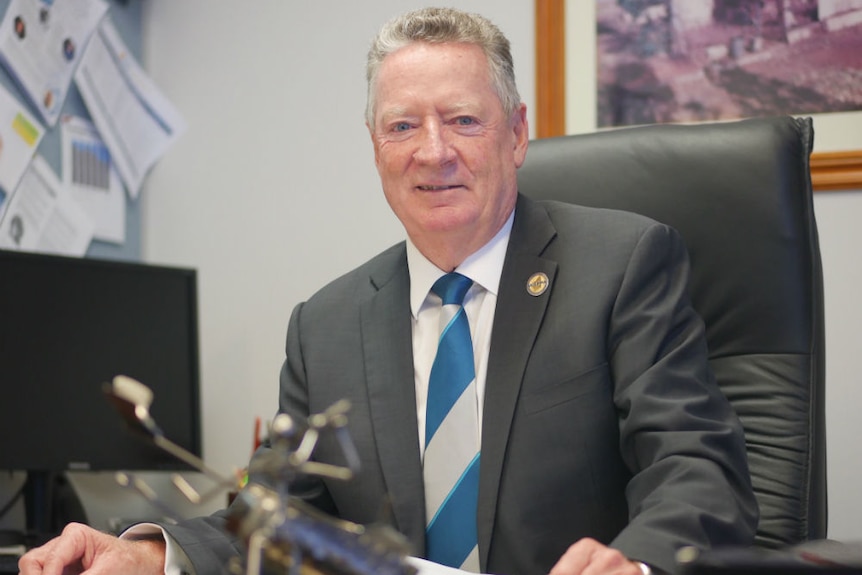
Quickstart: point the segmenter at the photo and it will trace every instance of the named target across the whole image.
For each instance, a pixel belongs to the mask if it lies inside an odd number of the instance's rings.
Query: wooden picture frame
[[[565,134],[565,0],[535,0],[536,76],[536,133],[538,138],[560,136]],[[813,191],[862,190],[862,150],[815,152],[810,156]]]

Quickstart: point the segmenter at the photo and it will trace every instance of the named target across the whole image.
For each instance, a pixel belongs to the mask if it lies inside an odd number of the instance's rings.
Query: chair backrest
[[[530,197],[638,212],[677,228],[686,242],[692,263],[691,294],[694,305],[705,321],[711,364],[719,385],[738,413],[745,429],[752,480],[761,513],[756,544],[772,548],[826,536],[826,486],[824,388],[824,348],[822,274],[809,168],[813,131],[811,119],[781,117],[695,125],[656,125],[532,141],[518,178],[520,191]]]

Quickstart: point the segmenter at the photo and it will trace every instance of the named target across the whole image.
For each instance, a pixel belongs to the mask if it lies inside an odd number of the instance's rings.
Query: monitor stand
[[[72,485],[64,473],[49,471],[28,471],[24,491],[26,518],[26,545],[30,548],[41,545],[59,534],[68,522],[87,523],[86,513]]]

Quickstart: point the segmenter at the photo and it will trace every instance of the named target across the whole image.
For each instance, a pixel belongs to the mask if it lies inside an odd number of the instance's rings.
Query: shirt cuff
[[[131,540],[149,538],[156,536],[161,535],[165,542],[165,558],[164,575],[194,575],[195,571],[191,563],[179,544],[158,524],[150,523],[140,523],[132,526],[119,535],[119,539],[124,539]]]

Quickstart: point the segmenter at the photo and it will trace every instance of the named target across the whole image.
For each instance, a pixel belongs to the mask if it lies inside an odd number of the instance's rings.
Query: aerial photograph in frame
[[[790,114],[798,115],[862,110],[862,0],[596,0],[598,127],[661,123],[696,122]]]

